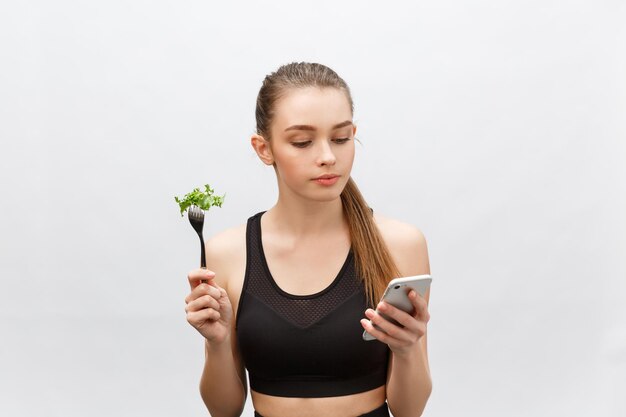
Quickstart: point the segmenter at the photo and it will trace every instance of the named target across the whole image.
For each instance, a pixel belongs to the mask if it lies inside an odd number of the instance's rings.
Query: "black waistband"
[[[360,417],[390,417],[389,410],[386,402],[379,407],[367,413],[361,415]],[[263,417],[262,415],[255,411],[254,414],[255,417]]]

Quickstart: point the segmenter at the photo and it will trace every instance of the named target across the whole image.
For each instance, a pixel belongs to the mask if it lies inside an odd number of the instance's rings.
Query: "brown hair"
[[[349,227],[351,242],[357,270],[362,278],[368,300],[373,307],[382,295],[389,279],[400,276],[399,271],[393,260],[373,219],[373,214],[352,178],[350,178],[341,194],[343,209]],[[256,127],[257,133],[269,140],[270,127],[273,119],[275,103],[290,89],[310,87],[329,88],[335,88],[344,92],[350,104],[352,114],[354,107],[349,87],[343,79],[331,69],[323,65],[315,63],[291,63],[280,67],[274,72],[266,76],[257,97],[256,106]]]

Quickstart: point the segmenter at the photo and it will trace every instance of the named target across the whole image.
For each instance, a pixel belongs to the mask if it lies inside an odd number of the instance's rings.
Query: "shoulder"
[[[421,230],[413,225],[384,216],[375,213],[374,218],[375,222],[395,262],[403,276],[426,274],[430,274],[427,243],[424,235]]]
[[[246,248],[246,224],[227,229],[213,236],[205,242],[207,263],[207,268],[216,273],[216,281],[218,285],[226,288],[230,279],[240,273],[241,265],[245,266]]]
[[[241,225],[231,228],[222,231],[213,236],[206,242],[207,250],[210,250],[213,254],[224,255],[231,255],[241,249],[241,245],[245,243],[246,224],[241,224]]]

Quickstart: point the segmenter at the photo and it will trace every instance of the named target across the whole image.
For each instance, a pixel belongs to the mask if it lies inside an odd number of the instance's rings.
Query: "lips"
[[[325,174],[323,175],[313,179],[317,184],[324,186],[331,186],[335,184],[338,180],[340,176],[335,174]]]
[[[331,179],[335,178],[340,176],[339,175],[333,174],[325,174],[316,178],[315,179],[315,180],[326,179]]]

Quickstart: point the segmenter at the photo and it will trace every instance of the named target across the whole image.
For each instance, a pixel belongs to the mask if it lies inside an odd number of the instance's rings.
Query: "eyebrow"
[[[309,125],[293,125],[285,129],[285,131],[298,130],[314,131],[317,129],[313,126]],[[352,121],[348,120],[341,123],[337,124],[332,127],[332,131],[333,130],[341,128],[348,126],[353,125]]]

